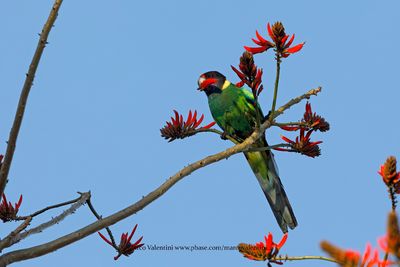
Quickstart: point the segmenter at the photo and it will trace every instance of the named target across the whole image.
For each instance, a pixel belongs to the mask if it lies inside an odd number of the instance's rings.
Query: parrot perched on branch
[[[246,89],[237,87],[226,79],[226,77],[217,71],[210,71],[201,75],[198,81],[199,90],[204,91],[208,98],[209,107],[212,115],[216,123],[223,129],[225,134],[240,140],[243,140],[250,136],[254,130],[257,122],[257,116],[262,119],[264,116],[260,107],[254,103],[255,100],[253,94]],[[297,225],[297,221],[278,174],[277,168],[273,154],[269,149],[265,151],[249,152],[243,152],[260,185],[269,203],[277,221],[281,229],[285,234],[289,228],[294,229]],[[268,147],[265,135],[255,143],[255,147]]]

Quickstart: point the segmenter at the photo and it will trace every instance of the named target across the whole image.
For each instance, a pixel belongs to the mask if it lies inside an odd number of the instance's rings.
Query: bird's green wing
[[[248,90],[242,87],[243,88],[237,88],[242,91],[245,98],[249,106],[249,110],[250,109],[254,111],[254,116],[256,116],[255,110],[254,105],[255,107],[255,100],[253,94]],[[259,104],[258,102],[257,104],[257,108],[259,113],[262,119],[264,117],[263,113]]]

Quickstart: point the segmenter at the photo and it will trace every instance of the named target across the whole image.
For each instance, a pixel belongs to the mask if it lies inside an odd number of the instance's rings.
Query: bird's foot
[[[227,135],[228,134],[224,131],[221,135],[220,138],[223,140],[228,140]]]

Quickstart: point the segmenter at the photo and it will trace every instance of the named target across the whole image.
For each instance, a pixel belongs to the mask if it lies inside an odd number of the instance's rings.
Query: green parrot
[[[216,71],[210,71],[201,75],[198,81],[199,90],[204,91],[208,98],[209,107],[212,115],[216,123],[223,129],[225,134],[243,140],[250,136],[254,130],[256,124],[257,112],[255,108],[253,94],[248,90],[243,88],[239,88],[227,80],[225,76]],[[259,152],[243,152],[260,185],[271,207],[277,221],[281,229],[285,234],[289,228],[294,229],[297,225],[297,221],[278,174],[277,167],[272,152],[268,150]],[[264,147],[268,146],[265,135],[255,143],[255,147]],[[258,105],[257,109],[261,118],[264,117],[261,109]]]

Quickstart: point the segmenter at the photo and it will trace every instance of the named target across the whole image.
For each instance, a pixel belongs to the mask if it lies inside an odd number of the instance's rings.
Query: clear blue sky
[[[198,159],[226,148],[230,145],[210,133],[167,144],[160,136],[159,131],[174,109],[183,112],[193,108],[205,114],[207,123],[211,120],[206,97],[196,90],[198,76],[208,70],[219,70],[232,80],[237,80],[229,65],[237,64],[244,45],[249,45],[256,29],[264,33],[267,22],[283,21],[288,33],[296,33],[296,41],[307,41],[303,51],[283,61],[279,105],[313,87],[323,85],[323,93],[312,101],[313,108],[331,123],[331,131],[323,135],[318,134],[313,137],[323,141],[321,158],[311,159],[296,154],[276,153],[282,179],[299,221],[299,227],[290,233],[282,254],[297,255],[320,255],[319,242],[325,238],[341,246],[362,250],[368,240],[376,245],[376,238],[384,234],[387,212],[390,207],[385,188],[377,174],[378,166],[390,155],[400,156],[399,129],[399,77],[398,28],[400,24],[398,1],[254,1],[250,4],[243,1],[65,1],[42,58],[28,105],[6,193],[13,202],[22,192],[24,199],[20,214],[27,214],[48,205],[76,197],[76,191],[91,190],[94,204],[102,215],[108,215],[136,201],[159,185],[181,168]],[[136,215],[112,227],[117,236],[139,223],[138,231],[148,245],[236,245],[241,242],[257,242],[270,231],[279,239],[281,233],[256,180],[242,155],[238,155],[203,169],[184,179],[161,198]],[[4,151],[20,90],[42,26],[53,1],[25,1],[3,1],[0,6],[0,152]],[[245,260],[237,251],[172,251],[141,251],[113,262],[114,251],[95,234],[47,256],[18,264],[28,266],[261,266],[265,264]],[[85,206],[61,224],[16,246],[22,248],[50,240],[95,221]],[[264,80],[266,87],[260,100],[265,109],[270,106],[274,73],[272,54],[256,56],[257,63],[264,68]],[[281,116],[281,121],[298,119],[303,112],[304,103]],[[333,266],[323,262],[285,263],[289,266]],[[267,134],[271,143],[278,142],[281,131],[274,128]],[[17,225],[2,224],[0,232],[2,237]],[[43,215],[40,219],[44,220],[54,214]]]

